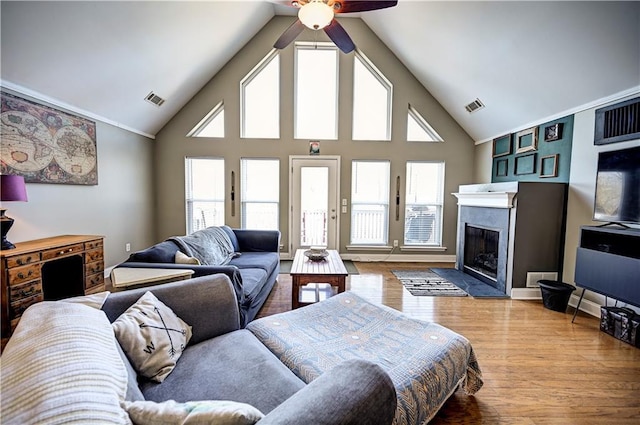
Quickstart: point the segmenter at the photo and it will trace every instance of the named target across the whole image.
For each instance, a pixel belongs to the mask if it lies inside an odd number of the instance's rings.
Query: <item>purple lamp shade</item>
[[[13,175],[0,175],[0,201],[28,201],[25,182],[23,176]]]

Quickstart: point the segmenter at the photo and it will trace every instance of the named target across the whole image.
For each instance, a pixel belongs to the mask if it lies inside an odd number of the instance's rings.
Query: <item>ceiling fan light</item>
[[[333,9],[325,3],[321,1],[311,1],[300,8],[298,15],[301,22],[307,27],[314,30],[319,30],[329,25],[333,19],[334,15]]]

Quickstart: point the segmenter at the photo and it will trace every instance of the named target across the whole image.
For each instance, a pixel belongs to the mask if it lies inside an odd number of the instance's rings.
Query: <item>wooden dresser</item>
[[[20,317],[26,308],[33,304],[44,300],[59,298],[59,293],[65,293],[66,288],[59,288],[66,284],[65,273],[69,271],[70,283],[75,278],[81,282],[69,292],[69,296],[97,293],[105,290],[103,237],[87,235],[64,235],[17,243],[15,249],[0,251],[1,311],[1,335],[3,347],[19,321]],[[47,275],[46,268],[56,262],[63,265],[55,268],[58,277],[45,284],[43,282]],[[47,287],[58,297],[47,296]],[[67,263],[71,259],[75,260]]]

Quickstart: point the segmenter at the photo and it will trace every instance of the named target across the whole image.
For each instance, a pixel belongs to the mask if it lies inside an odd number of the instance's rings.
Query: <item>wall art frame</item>
[[[536,153],[531,153],[529,154],[515,157],[514,166],[514,174],[517,175],[536,174]]]
[[[562,137],[562,133],[563,127],[562,123],[555,123],[544,128],[544,142],[550,142],[560,140]]]
[[[516,153],[523,153],[537,150],[538,142],[538,127],[536,126],[516,133]]]
[[[512,149],[511,134],[507,134],[494,139],[493,140],[493,149],[492,154],[493,158],[508,155],[512,154]]]
[[[555,154],[551,155],[547,155],[540,158],[540,170],[539,174],[540,178],[550,178],[558,176],[558,172],[559,154]]]
[[[498,177],[506,177],[508,174],[508,158],[503,158],[505,159],[500,159],[496,161],[496,163],[495,170],[496,168],[495,176]]]
[[[7,92],[1,91],[1,101],[0,129],[2,140],[0,159],[0,173],[7,174],[22,175],[27,183],[43,183],[85,185],[98,185],[96,129],[95,122]]]

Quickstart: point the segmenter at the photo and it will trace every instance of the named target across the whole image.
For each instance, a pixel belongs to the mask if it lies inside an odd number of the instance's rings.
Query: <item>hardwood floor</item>
[[[460,392],[455,393],[430,424],[509,424],[526,425],[577,424],[584,425],[617,424],[640,424],[640,350],[622,342],[600,331],[598,319],[580,312],[572,325],[572,308],[565,314],[545,309],[540,301],[477,299],[470,297],[413,297],[394,277],[390,270],[452,266],[448,264],[374,263],[355,263],[361,274],[347,277],[347,289],[375,303],[381,303],[401,311],[415,318],[439,323],[463,335],[471,341],[483,373],[484,387],[473,397]],[[258,318],[291,309],[291,277],[282,273]]]

